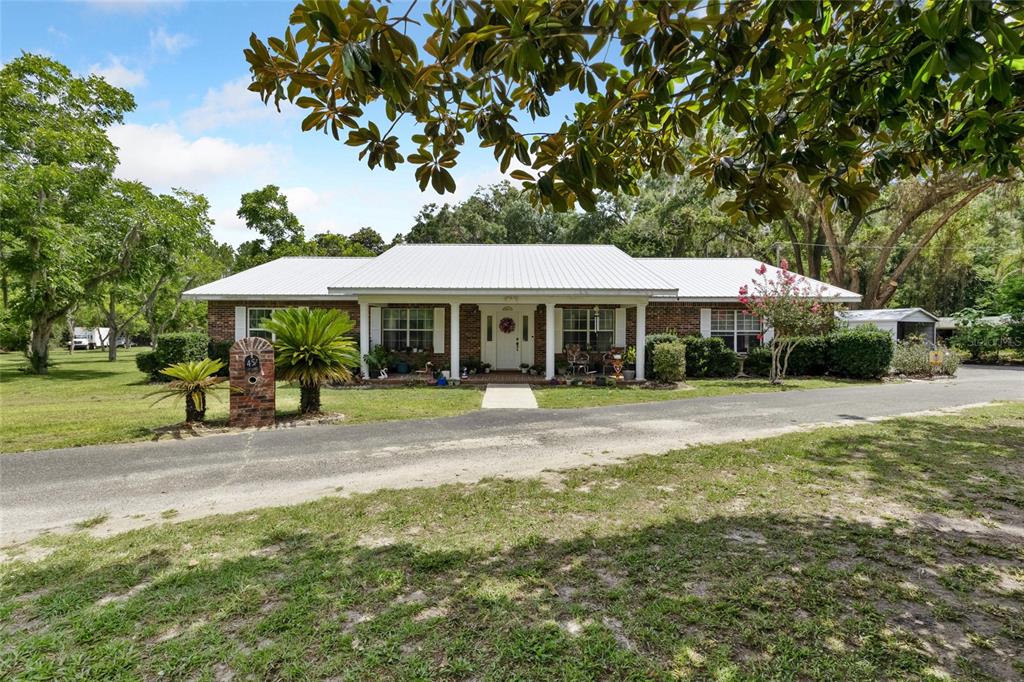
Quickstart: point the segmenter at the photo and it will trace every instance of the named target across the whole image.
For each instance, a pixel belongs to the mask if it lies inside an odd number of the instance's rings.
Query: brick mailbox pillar
[[[237,341],[232,345],[229,355],[230,410],[229,425],[233,427],[257,427],[274,425],[276,410],[274,350],[273,346],[265,339],[257,337],[247,337]]]

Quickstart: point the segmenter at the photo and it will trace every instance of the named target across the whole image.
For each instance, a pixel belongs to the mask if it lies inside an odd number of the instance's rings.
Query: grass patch
[[[790,378],[781,386],[770,384],[767,380],[757,379],[688,379],[681,388],[660,390],[627,386],[619,387],[535,387],[534,392],[540,408],[570,408],[608,406],[635,403],[640,403],[752,393],[778,392],[870,384],[878,383],[829,378]]]
[[[2,383],[3,417],[0,421],[0,453],[140,440],[152,437],[152,429],[179,423],[184,419],[184,405],[167,399],[153,407],[154,397],[146,397],[155,389],[135,367],[135,355],[147,348],[119,350],[117,362],[107,362],[105,351],[77,351],[71,354],[58,350],[51,356],[56,364],[45,377],[18,371],[27,364],[23,356],[13,353],[0,355],[0,379]],[[344,413],[347,423],[456,415],[479,408],[482,396],[479,391],[415,387],[378,391],[322,390],[323,411]],[[299,403],[299,388],[280,382],[277,388],[278,415],[295,414]],[[227,391],[219,391],[221,400],[210,399],[207,415],[209,422],[225,421],[228,414]]]
[[[378,493],[152,527],[101,540],[84,533],[35,541],[51,554],[35,562],[16,560],[0,567],[1,677],[103,679],[324,679],[937,679],[1013,679],[1024,666],[1024,541],[1024,404],[1005,404],[953,416],[909,419],[671,452],[610,467],[573,470],[544,480],[505,480]]]

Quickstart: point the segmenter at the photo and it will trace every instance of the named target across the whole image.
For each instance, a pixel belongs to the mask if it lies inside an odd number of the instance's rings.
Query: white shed
[[[898,308],[894,309],[847,310],[837,314],[850,328],[867,325],[873,325],[890,333],[896,341],[902,340],[909,336],[915,335],[924,337],[927,342],[934,344],[936,339],[936,324],[940,318],[921,308]]]

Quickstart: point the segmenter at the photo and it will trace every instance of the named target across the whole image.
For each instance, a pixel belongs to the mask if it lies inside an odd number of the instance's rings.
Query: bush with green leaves
[[[136,358],[136,365],[139,370],[149,375],[150,381],[167,381],[167,377],[160,372],[162,368],[177,364],[206,359],[208,351],[209,339],[206,334],[198,332],[173,332],[159,335],[157,339],[157,346],[155,350],[149,353],[140,353]]]
[[[930,376],[933,372],[929,356],[929,349],[924,343],[904,340],[895,344],[891,364],[891,368],[894,374],[912,376]]]
[[[228,376],[228,368],[230,360],[230,350],[235,341],[226,341],[210,340],[208,345],[207,356],[212,359],[221,361],[225,366],[218,371],[218,376]]]
[[[734,351],[726,346],[723,339],[716,337],[694,337],[685,337],[687,375],[696,378],[723,377],[734,377],[738,371],[738,356]]]
[[[792,351],[789,360],[787,373],[792,376],[822,376],[829,370],[829,351],[832,340],[832,335],[825,336],[812,336],[802,337]]]
[[[275,334],[275,368],[278,379],[297,382],[300,387],[300,413],[307,414],[320,412],[320,390],[322,385],[331,382],[350,382],[353,377],[353,369],[359,366],[360,360],[356,341],[351,334],[354,324],[348,315],[333,309],[290,308],[276,310],[270,320],[265,322],[265,328]]]
[[[31,336],[30,326],[28,320],[17,317],[10,308],[0,310],[0,350],[11,351],[16,351],[27,353]]]
[[[743,368],[745,373],[752,376],[767,377],[771,371],[772,357],[771,350],[766,346],[752,348],[748,353]]]
[[[160,370],[160,372],[171,380],[167,385],[157,390],[154,394],[164,394],[156,402],[169,398],[184,399],[186,412],[185,423],[196,423],[204,421],[207,404],[207,395],[226,379],[215,375],[224,365],[218,360],[204,358],[200,360],[177,363]]]
[[[680,340],[657,343],[653,349],[653,360],[654,374],[658,380],[668,382],[680,382],[686,377],[687,357],[687,344]]]
[[[946,348],[940,348],[943,352],[942,363],[937,369],[937,373],[949,376],[955,376],[958,370],[960,362],[960,357],[957,353]]]
[[[653,354],[654,346],[660,343],[678,341],[680,337],[676,334],[672,333],[657,333],[647,335],[645,341],[645,376],[650,377],[654,375]]]
[[[890,333],[869,325],[838,331],[832,335],[829,351],[829,363],[830,371],[841,376],[860,379],[875,379],[884,376],[888,371],[893,357],[894,343]]]
[[[962,324],[958,318],[957,326],[951,339],[951,345],[955,348],[967,352],[973,361],[979,361],[990,355],[994,354],[1004,347],[1009,347],[1007,338],[1010,325],[996,324],[978,321]]]

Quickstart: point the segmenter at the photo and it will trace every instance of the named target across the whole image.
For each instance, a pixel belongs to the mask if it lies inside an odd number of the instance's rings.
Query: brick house
[[[490,364],[496,370],[515,370],[522,364],[544,366],[546,377],[554,377],[556,359],[568,345],[576,344],[597,351],[636,345],[638,378],[642,378],[645,335],[664,332],[721,337],[729,347],[741,353],[756,344],[762,325],[736,302],[739,286],[750,283],[759,261],[741,258],[633,258],[614,246],[598,245],[399,245],[374,258],[282,258],[187,291],[185,298],[208,301],[208,332],[212,340],[228,341],[249,336],[271,337],[261,325],[275,309],[302,306],[340,309],[358,323],[361,357],[377,345],[457,368],[471,358]],[[826,294],[843,303],[858,302],[859,294],[826,285]]]

